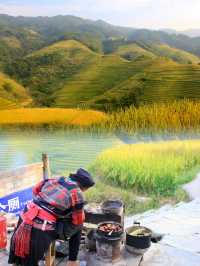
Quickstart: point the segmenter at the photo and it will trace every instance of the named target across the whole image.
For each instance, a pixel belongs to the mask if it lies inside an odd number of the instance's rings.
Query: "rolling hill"
[[[76,76],[59,91],[55,92],[55,106],[64,107],[69,107],[76,106],[74,107],[86,106],[91,100],[96,98],[112,89],[119,84],[120,84],[133,76],[137,74],[146,66],[152,61],[144,60],[137,62],[131,62],[123,59],[117,55],[108,55],[106,56],[100,57],[92,64],[82,71]],[[105,102],[103,101],[99,104],[103,107]]]
[[[158,102],[169,102],[174,100],[183,99],[200,99],[200,65],[183,65],[176,63],[171,60],[162,58],[158,58],[153,60],[149,65],[143,68],[143,71],[120,84],[110,90],[102,95],[99,96],[94,99],[92,99],[88,102],[88,106],[98,109],[104,109],[105,107],[109,110],[118,109],[116,108],[125,107],[134,104],[138,106],[145,104],[153,103]],[[101,104],[104,103],[104,106]]]
[[[159,43],[150,43],[152,44],[146,43],[148,44],[144,44],[141,46],[149,52],[153,53],[155,55],[162,57],[166,57],[171,59],[179,63],[184,64],[196,64],[200,63],[200,58],[191,53],[172,47],[168,46],[170,45]]]
[[[183,35],[171,34],[161,31],[142,30],[111,25],[103,21],[94,21],[71,16],[41,17],[36,18],[20,17],[13,17],[5,15],[0,15],[0,71],[6,75],[0,73],[2,81],[0,96],[0,104],[1,108],[29,105],[36,107],[87,107],[104,110],[110,110],[131,105],[139,106],[145,103],[186,98],[199,99],[200,78],[200,38],[191,38]]]
[[[0,20],[0,69],[5,71],[11,67],[9,66],[12,66],[13,61],[24,56],[32,51],[36,50],[40,48],[44,45],[44,41],[42,36],[38,33],[32,30],[27,29],[23,28],[19,28],[14,25],[12,27],[7,25],[1,24],[1,18]]]
[[[26,56],[13,65],[14,77],[26,87],[28,87],[34,102],[34,106],[62,107],[67,108],[82,107],[106,110],[110,110],[131,105],[140,105],[145,103],[185,98],[199,98],[200,88],[200,66],[198,57],[183,51],[162,44],[153,44],[135,43],[119,47],[115,53],[104,55],[93,51],[86,46],[79,42],[74,40],[67,40],[58,42],[34,52]]]
[[[4,30],[4,32],[8,31],[9,35],[26,40],[27,41],[21,43],[29,46],[25,47],[34,50],[61,40],[65,40],[74,39],[81,42],[96,52],[107,52],[112,53],[122,44],[127,44],[131,42],[137,42],[139,41],[144,42],[163,43],[173,47],[187,51],[200,56],[200,37],[191,38],[181,33],[181,34],[172,33],[170,34],[164,31],[156,31],[145,29],[137,29],[125,27],[115,26],[100,20],[95,21],[68,15],[64,16],[46,17],[14,17],[6,15],[0,15],[0,29]],[[27,34],[30,35],[30,38],[26,38]]]
[[[0,109],[9,109],[19,107],[24,107],[31,103],[31,98],[28,93],[26,89],[15,81],[6,76],[5,74],[1,73],[0,74]]]
[[[119,83],[131,77],[136,70],[133,62],[130,62],[122,58],[118,54],[104,55],[96,53],[91,50],[86,46],[79,42],[72,40],[68,41],[61,41],[32,53],[18,61],[16,65],[13,64],[14,77],[16,77],[24,86],[28,87],[33,98],[36,106],[76,107],[81,105],[92,98],[98,96],[117,85]]]
[[[87,68],[87,67],[93,59],[100,56],[98,55],[82,44],[73,40],[68,41],[64,41],[58,42],[50,46],[44,48],[38,51],[32,53],[13,64],[13,76],[20,80],[24,86],[28,86],[33,97],[36,105],[43,106],[53,106],[54,101],[53,93],[58,90],[63,88],[64,85],[76,74],[83,69]]]
[[[156,57],[165,57],[171,59],[176,62],[183,64],[196,64],[200,63],[200,58],[197,56],[188,52],[172,47],[166,44],[158,43],[152,43],[136,42],[138,43],[133,43],[126,45],[119,46],[117,50],[114,53],[119,55],[124,58],[128,60],[134,60],[139,57],[155,58]]]
[[[145,49],[140,45],[136,43],[132,43],[132,44],[123,45],[118,47],[118,49],[113,53],[117,54],[123,58],[127,59],[128,60],[134,60],[138,58],[139,57],[143,57],[152,58],[152,59],[156,57],[154,53]]]

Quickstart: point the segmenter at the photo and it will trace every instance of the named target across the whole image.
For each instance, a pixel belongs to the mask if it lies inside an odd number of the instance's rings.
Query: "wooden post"
[[[43,168],[43,179],[45,180],[50,178],[51,176],[49,162],[48,155],[46,154],[42,154]]]
[[[51,244],[45,257],[45,260],[46,266],[55,266],[55,253],[56,255],[55,246],[55,241],[52,243]],[[48,156],[47,154],[42,154],[43,168],[43,179],[45,180],[50,178],[51,176],[50,170],[50,166]]]
[[[48,266],[55,266],[55,259],[56,253],[55,246],[55,242],[53,242],[50,246],[45,258],[45,265]]]

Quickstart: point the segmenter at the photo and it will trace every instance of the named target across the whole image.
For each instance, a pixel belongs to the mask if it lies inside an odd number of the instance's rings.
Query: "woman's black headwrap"
[[[95,183],[92,177],[89,172],[88,172],[85,170],[81,168],[80,169],[79,168],[75,174],[70,174],[70,178],[75,181],[79,183],[82,187],[87,188],[89,188],[95,185]]]

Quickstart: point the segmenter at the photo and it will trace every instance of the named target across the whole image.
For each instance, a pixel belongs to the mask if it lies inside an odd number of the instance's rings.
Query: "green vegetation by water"
[[[161,205],[167,202],[176,202],[187,199],[186,193],[181,189],[181,185],[191,181],[200,170],[200,140],[193,140],[189,141],[173,141],[145,143],[141,143],[129,145],[124,145],[112,148],[103,152],[91,166],[90,168],[94,175],[98,177],[100,181],[97,184],[96,192],[90,192],[88,197],[94,199],[94,194],[100,200],[108,195],[113,198],[117,198],[117,195],[126,202],[129,211],[136,211],[150,208]],[[148,197],[143,201],[141,201],[139,196]]]
[[[199,166],[200,162],[200,140],[192,140],[190,141],[172,141],[149,143],[145,143],[120,146],[106,151],[101,155],[98,158],[92,167],[97,175],[125,188],[131,188],[137,191],[164,195],[170,195],[174,193],[178,187],[178,186],[187,182],[191,181],[191,172]]]
[[[94,187],[86,193],[86,197],[87,201],[92,202],[100,203],[106,200],[112,199],[116,200],[117,199],[121,199],[125,203],[125,207],[126,214],[134,214],[141,213],[148,210],[158,208],[166,204],[176,204],[182,201],[188,201],[189,199],[186,193],[183,189],[177,189],[173,195],[169,196],[165,196],[153,194],[149,195],[150,194],[138,192],[132,189],[124,188],[120,186],[115,185],[111,182],[100,179],[96,181],[95,187]]]

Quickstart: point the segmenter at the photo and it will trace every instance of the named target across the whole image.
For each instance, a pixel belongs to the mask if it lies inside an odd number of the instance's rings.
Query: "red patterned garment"
[[[72,224],[77,225],[83,225],[85,218],[84,209],[83,211],[84,199],[83,194],[80,189],[76,182],[69,179],[65,180],[62,176],[60,179],[51,179],[40,182],[33,190],[34,200],[45,203],[52,207],[56,215],[56,209],[63,213],[67,210],[70,210],[71,215],[72,219]],[[52,208],[50,209],[52,212]]]
[[[17,258],[25,258],[29,256],[31,252],[31,247],[32,233],[37,229],[41,230],[41,233],[46,231],[46,234],[56,230],[56,224],[59,223],[59,218],[66,218],[70,219],[70,224],[72,224],[73,230],[78,229],[80,232],[80,227],[83,225],[85,218],[83,206],[84,206],[84,200],[83,195],[79,187],[76,182],[69,179],[67,181],[63,176],[59,179],[51,179],[43,181],[36,185],[33,190],[33,202],[28,204],[23,212],[20,216],[21,221],[15,231],[12,238],[11,243],[11,254],[10,260],[15,260],[17,256]],[[78,252],[79,243],[78,243],[76,250]],[[42,235],[45,237],[45,234]]]

